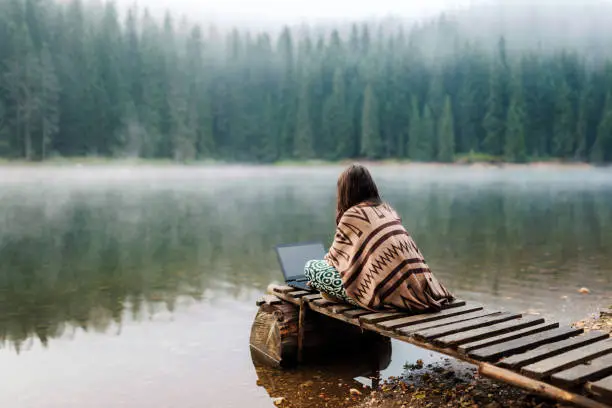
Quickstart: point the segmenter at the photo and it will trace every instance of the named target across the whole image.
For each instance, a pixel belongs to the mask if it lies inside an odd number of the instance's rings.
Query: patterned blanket
[[[384,203],[379,205],[360,204],[349,209],[342,216],[338,224],[333,244],[324,259],[339,271],[347,294],[361,306],[373,310],[394,308],[418,312],[427,310],[439,311],[444,303],[454,298],[439,281],[434,277],[420,251],[411,237],[402,225],[401,219],[394,209]]]

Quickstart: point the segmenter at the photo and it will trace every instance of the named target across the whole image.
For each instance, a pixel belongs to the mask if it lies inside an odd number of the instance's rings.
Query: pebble
[[[313,386],[314,382],[311,380],[305,382],[300,385],[302,387],[309,387]]]
[[[590,290],[588,288],[584,287],[581,288],[577,291],[582,294],[590,294]]]
[[[280,406],[285,402],[285,398],[283,397],[279,397],[277,398],[273,398],[273,400],[272,400],[275,406]]]

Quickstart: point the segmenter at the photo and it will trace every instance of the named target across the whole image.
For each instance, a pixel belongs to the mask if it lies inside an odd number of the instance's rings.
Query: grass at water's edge
[[[573,161],[564,161],[556,159],[536,159],[522,163],[515,163],[505,162],[495,156],[473,153],[459,156],[452,163],[434,162],[422,162],[403,159],[384,159],[380,160],[360,159],[326,160],[317,159],[307,160],[281,160],[269,163],[208,159],[180,161],[169,159],[127,158],[99,157],[95,156],[79,157],[59,157],[47,159],[43,161],[28,161],[21,159],[14,159],[0,158],[0,165],[5,166],[15,165],[20,166],[96,166],[105,165],[156,166],[209,166],[232,165],[253,165],[283,167],[311,167],[334,166],[345,166],[354,162],[375,166],[480,166],[505,167],[596,167],[590,163]]]

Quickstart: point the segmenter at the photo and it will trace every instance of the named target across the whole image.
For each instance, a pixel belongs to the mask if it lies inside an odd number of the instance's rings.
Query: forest
[[[517,46],[512,35],[492,34],[486,39],[467,33],[458,16],[444,15],[423,23],[359,22],[332,27],[292,26],[276,30],[222,29],[210,24],[197,24],[169,13],[159,18],[135,6],[120,11],[114,3],[38,0],[0,0],[0,158],[34,161],[57,157],[132,157],[184,161],[203,160],[268,163],[287,160],[339,160],[349,158],[452,162],[468,158],[513,162],[555,159],[597,163],[612,162],[612,59],[596,50],[607,48],[605,38],[584,47],[558,45],[546,48]]]

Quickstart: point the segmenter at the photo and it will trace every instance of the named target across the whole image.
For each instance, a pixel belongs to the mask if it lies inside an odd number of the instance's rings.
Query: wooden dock
[[[336,303],[325,299],[318,293],[298,290],[287,286],[271,285],[268,290],[269,294],[259,300],[257,305],[263,308],[291,304],[298,317],[295,325],[297,360],[301,362],[303,345],[309,335],[305,328],[306,317],[313,312],[329,317],[355,327],[453,357],[478,366],[479,374],[520,387],[534,393],[578,406],[590,408],[612,408],[612,341],[607,333],[595,331],[584,333],[582,329],[559,325],[537,316],[491,310],[475,303],[457,300],[438,313],[414,315],[400,312],[372,312],[349,305]],[[286,339],[291,326],[288,322],[284,327]],[[254,344],[252,333],[251,348],[264,348]]]

